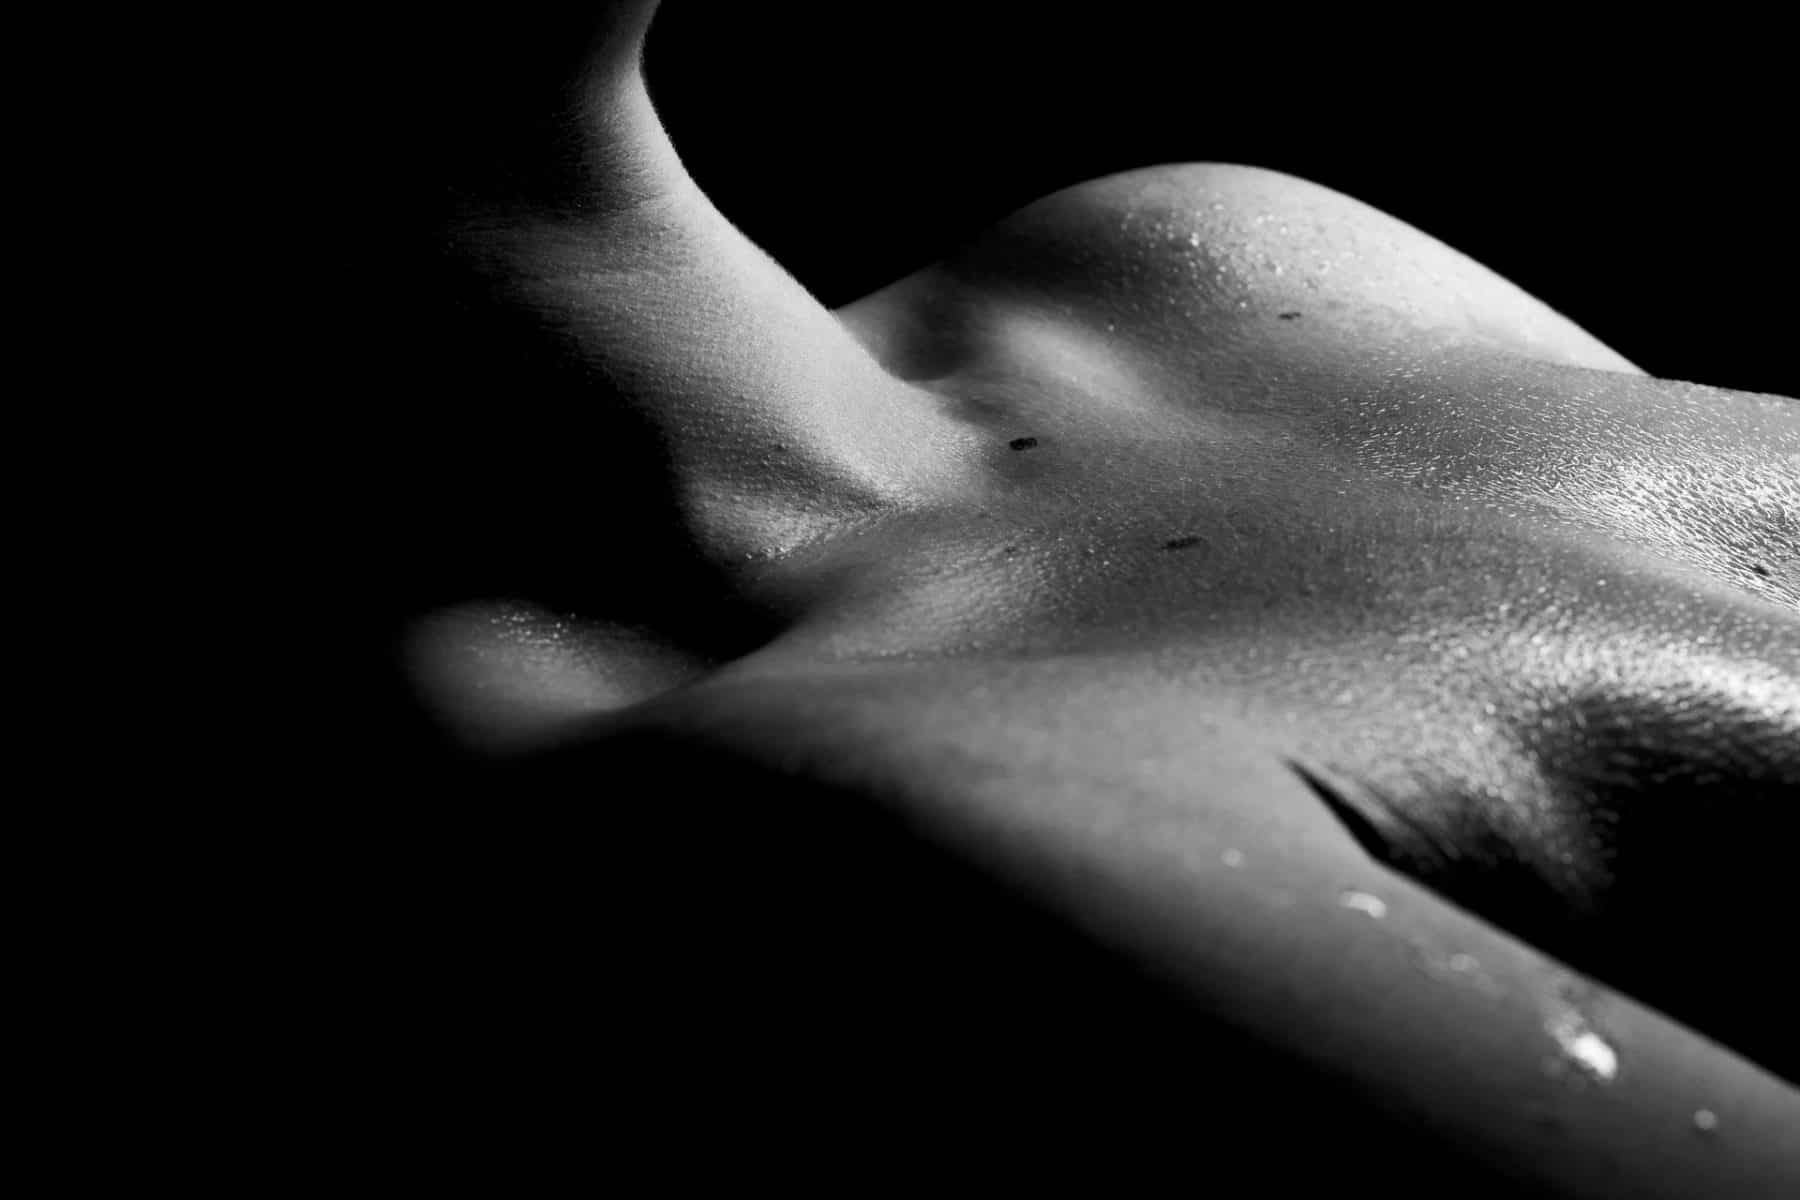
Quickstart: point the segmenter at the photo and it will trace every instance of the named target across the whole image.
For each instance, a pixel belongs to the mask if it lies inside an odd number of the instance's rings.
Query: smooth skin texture
[[[409,628],[403,652],[422,701],[470,752],[606,804],[628,802],[630,770],[654,763],[665,791],[783,785],[881,813],[1087,942],[1163,980],[1208,1038],[1226,1033],[1380,1109],[1405,1136],[1456,1146],[1472,1170],[1547,1195],[1781,1196],[1800,1186],[1800,1104],[1785,999],[1745,957],[1746,925],[1778,931],[1793,908],[1781,886],[1800,785],[1800,413],[1794,400],[1652,379],[1532,297],[1424,234],[1327,188],[1250,166],[1155,166],[1065,189],[1016,213],[934,265],[833,313],[740,235],[692,184],[655,119],[636,57],[655,5],[610,5],[567,90],[556,167],[499,201],[474,187],[447,240],[453,270],[553,356],[573,391],[620,410],[657,457],[658,496],[644,510],[681,572],[606,553],[581,604],[547,604],[527,579],[428,613]],[[589,474],[624,468],[591,445],[534,445],[533,491],[498,489],[496,526],[554,545]]]

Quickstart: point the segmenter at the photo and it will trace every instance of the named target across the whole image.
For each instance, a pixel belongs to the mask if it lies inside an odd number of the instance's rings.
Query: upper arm
[[[1799,1175],[1800,1100],[1776,1079],[1631,1000],[1581,977],[1369,860],[1291,770],[1218,745],[1181,805],[1166,805],[1108,774],[1091,749],[977,731],[953,704],[929,721],[898,685],[870,690],[796,682],[789,688],[699,691],[614,722],[591,743],[538,760],[509,782],[524,829],[592,902],[560,916],[571,945],[599,953],[594,1019],[631,1033],[614,1069],[652,1089],[672,1074],[722,1080],[730,1098],[706,1136],[769,1138],[772,1121],[795,1121],[876,1150],[903,1140],[929,1156],[965,1121],[981,1128],[989,1149],[1049,1156],[1048,1145],[1179,1162],[1198,1145],[1216,1153],[1278,1128],[1307,1164],[1323,1154],[1404,1194],[1437,1194],[1447,1168],[1472,1185],[1544,1195],[1776,1195]],[[814,1098],[777,1119],[745,1081],[777,1076]],[[1380,897],[1382,916],[1341,903],[1346,890]],[[1715,1114],[1716,1135],[1695,1127],[1698,1110]],[[1263,1165],[1278,1181],[1289,1163]]]

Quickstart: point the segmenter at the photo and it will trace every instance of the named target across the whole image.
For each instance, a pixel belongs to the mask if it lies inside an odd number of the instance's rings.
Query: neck
[[[472,353],[468,344],[439,344],[424,354],[460,393],[484,377],[522,430],[543,427],[522,417],[533,404],[565,426],[574,414],[630,414],[649,435],[626,454],[623,436],[567,440],[587,458],[566,472],[571,481],[591,479],[595,454],[610,453],[606,471],[657,460],[692,541],[710,561],[724,562],[784,552],[848,524],[916,502],[939,485],[942,431],[935,411],[882,369],[853,333],[718,211],[687,174],[651,104],[639,60],[655,4],[608,5],[609,20],[580,38],[543,119],[502,128],[535,130],[538,141],[507,141],[503,170],[462,175],[484,186],[462,190],[441,249],[450,282],[438,292],[466,292],[476,331],[521,327],[486,377],[458,368]],[[526,358],[568,383],[568,404],[551,383],[522,373]],[[492,456],[494,433],[490,428],[477,459]],[[560,473],[540,463],[539,480]]]
[[[453,223],[487,219],[603,217],[689,186],[686,175],[655,114],[643,81],[643,51],[657,4],[654,0],[601,3],[578,19],[540,20],[518,31],[451,28],[430,52],[444,76],[421,100],[429,112],[417,124],[438,142],[439,175],[448,185]]]

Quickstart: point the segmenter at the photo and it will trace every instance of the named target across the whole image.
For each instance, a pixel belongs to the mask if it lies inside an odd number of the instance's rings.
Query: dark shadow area
[[[1580,831],[1513,832],[1479,818],[1489,807],[1476,797],[1430,797],[1418,819],[1419,798],[1402,801],[1362,784],[1361,805],[1343,788],[1298,763],[1289,764],[1371,857],[1539,950],[1720,1042],[1791,1082],[1800,1081],[1800,1052],[1792,1032],[1793,995],[1772,970],[1762,971],[1793,901],[1786,880],[1800,832],[1800,774],[1786,755],[1794,733],[1776,720],[1757,721],[1701,704],[1590,695],[1541,716],[1529,733],[1567,812],[1583,814]],[[1542,858],[1546,849],[1568,850],[1568,876]],[[1754,986],[1725,987],[1719,981],[1749,978]]]
[[[591,1176],[708,1184],[757,1179],[856,1192],[871,1182],[1150,1187],[1174,1179],[1203,1193],[1227,1186],[1305,1192],[1321,1162],[1392,1197],[1441,1195],[1447,1178],[1460,1196],[1519,1195],[1378,1098],[1312,1074],[1188,1007],[1168,988],[924,841],[876,805],[756,770],[689,737],[646,734],[464,779],[462,789],[387,805],[361,859],[362,891],[319,896],[328,908],[351,899],[368,913],[347,953],[340,1043],[360,1056],[348,1111],[374,1121],[390,1152],[430,1166],[431,1175],[518,1188],[576,1169]]]
[[[403,376],[369,413],[353,455],[360,465],[361,506],[348,539],[379,660],[393,665],[396,633],[412,618],[461,601],[514,597],[548,609],[654,632],[710,661],[730,661],[767,642],[779,628],[777,617],[741,603],[721,568],[704,560],[686,536],[663,449],[653,428],[616,398],[611,382],[579,359],[554,331],[455,255],[423,253],[408,268],[409,289],[391,332],[407,339]],[[419,710],[410,686],[391,668],[371,684],[381,724],[394,739],[372,753],[382,772],[412,789],[423,787],[420,772],[457,774],[466,763]]]
[[[1800,1041],[1793,1032],[1794,996],[1772,964],[1773,946],[1794,907],[1789,879],[1800,834],[1800,770],[1791,753],[1797,736],[1790,724],[1771,717],[1755,718],[1694,697],[1644,699],[1596,694],[1572,700],[1566,713],[1552,714],[1538,752],[1592,819],[1592,836],[1609,870],[1591,918],[1571,927],[1541,931],[1545,946],[1570,962],[1673,1015],[1794,1083],[1800,1085]],[[1749,986],[1721,987],[1727,979],[1744,980]]]

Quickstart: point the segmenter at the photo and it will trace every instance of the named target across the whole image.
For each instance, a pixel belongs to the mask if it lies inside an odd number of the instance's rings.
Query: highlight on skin
[[[1510,1104],[1552,1104],[1599,1147],[1630,1147],[1645,1129],[1737,1130],[1729,1165],[1659,1142],[1649,1195],[1731,1170],[1747,1196],[1791,1168],[1776,1131],[1797,1112],[1781,996],[1718,982],[1746,969],[1723,929],[1777,911],[1800,777],[1800,417],[1793,400],[1653,378],[1520,289],[1414,228],[1315,183],[1232,163],[1152,166],[1063,189],[1008,216],[931,265],[836,311],[826,310],[691,185],[621,47],[601,40],[608,73],[586,76],[580,172],[547,202],[462,218],[453,257],[496,311],[520,319],[535,371],[597,409],[648,486],[629,520],[672,533],[654,571],[605,552],[592,520],[595,438],[534,441],[525,500],[494,523],[577,558],[592,575],[562,603],[527,582],[463,597],[415,624],[406,655],[424,703],[480,758],[594,753],[672,731],[733,761],[902,808],[950,852],[986,864],[1080,928],[1179,978],[1220,1020],[1421,1107],[1460,1111],[1453,1070],[1381,1077],[1396,1027],[1428,1030],[1446,1064],[1460,1054]],[[1277,977],[1347,987],[1343,1012],[1281,1011],[1318,1035],[1298,1038],[1243,1001]],[[1581,1153],[1532,1142],[1529,1168],[1580,1195]],[[1467,1130],[1489,1163],[1510,1162],[1535,1132]],[[627,5],[631,34],[640,38],[656,5]]]

